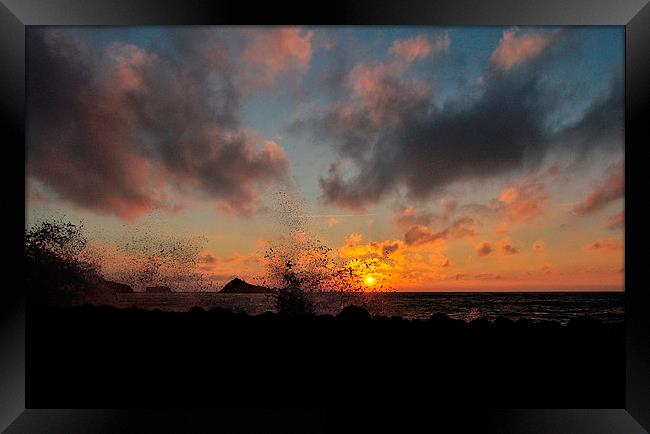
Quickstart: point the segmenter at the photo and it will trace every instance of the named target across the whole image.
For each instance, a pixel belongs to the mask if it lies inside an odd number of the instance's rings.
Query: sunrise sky
[[[302,200],[297,210],[306,222],[304,237],[321,239],[340,261],[375,257],[389,270],[391,286],[398,290],[623,290],[624,282],[623,64],[625,35],[622,27],[511,28],[499,27],[266,27],[140,27],[28,28],[27,189],[28,224],[53,215],[84,221],[93,245],[114,251],[124,233],[137,227],[172,235],[205,237],[196,268],[220,285],[236,275],[253,282],[263,274],[263,253],[286,229],[276,217],[278,191]]]

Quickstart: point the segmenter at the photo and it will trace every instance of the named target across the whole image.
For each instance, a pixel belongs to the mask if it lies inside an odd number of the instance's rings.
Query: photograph
[[[34,26],[26,32],[26,199],[25,260],[27,265],[29,378],[40,387],[29,398],[43,407],[58,401],[74,405],[88,385],[70,371],[97,368],[112,386],[138,378],[156,383],[153,372],[164,376],[168,394],[146,387],[140,404],[155,404],[169,394],[193,401],[204,398],[176,379],[180,371],[194,380],[208,369],[239,372],[246,378],[222,380],[234,399],[244,399],[250,387],[305,389],[302,393],[328,399],[331,381],[356,382],[368,400],[397,400],[402,380],[451,397],[463,396],[501,406],[623,407],[625,402],[624,291],[625,287],[624,112],[625,32],[622,26],[333,26],[119,26]],[[64,349],[68,358],[86,361],[84,368],[46,358]],[[117,391],[99,396],[98,388],[82,394],[107,403]],[[370,366],[361,375],[345,362]],[[269,346],[284,355],[269,358]],[[397,376],[413,368],[412,378]]]
[[[414,432],[528,434],[644,434],[650,429],[650,323],[646,262],[650,228],[644,221],[650,74],[648,0],[449,1],[390,0],[293,4],[214,1],[0,0],[0,117],[5,143],[5,281],[0,302],[0,432],[9,434],[110,433],[269,433]]]

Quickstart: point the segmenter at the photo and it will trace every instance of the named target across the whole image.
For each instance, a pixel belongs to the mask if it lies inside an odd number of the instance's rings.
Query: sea
[[[353,304],[365,307],[372,315],[399,316],[408,319],[426,319],[437,313],[443,313],[452,318],[469,321],[483,317],[491,321],[500,316],[515,320],[523,318],[535,321],[555,321],[565,324],[572,318],[583,316],[593,317],[605,323],[624,322],[624,292],[432,292],[375,292],[354,294],[342,296],[336,293],[317,293],[309,294],[315,313],[336,315],[346,305]],[[116,301],[117,307],[134,307],[167,311],[186,311],[196,305],[206,310],[214,308],[225,308],[254,315],[275,310],[273,298],[264,294],[222,294],[215,292],[177,292],[165,294],[136,293],[119,294]]]

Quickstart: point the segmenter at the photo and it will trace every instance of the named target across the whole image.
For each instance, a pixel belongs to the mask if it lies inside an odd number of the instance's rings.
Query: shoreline
[[[70,307],[31,306],[28,317],[28,394],[31,407],[49,408],[54,403],[71,408],[81,405],[112,409],[115,405],[168,406],[280,405],[330,404],[354,405],[360,399],[367,403],[387,404],[418,400],[409,390],[426,390],[430,400],[502,407],[581,406],[615,408],[624,404],[625,378],[624,324],[608,325],[586,317],[563,326],[556,322],[510,321],[502,318],[492,322],[480,319],[467,322],[436,314],[427,320],[409,320],[399,317],[370,316],[364,309],[350,308],[337,315],[294,315],[269,313],[254,316],[224,309],[203,310],[197,307],[185,313],[86,305]],[[286,392],[282,401],[277,400],[278,389]]]

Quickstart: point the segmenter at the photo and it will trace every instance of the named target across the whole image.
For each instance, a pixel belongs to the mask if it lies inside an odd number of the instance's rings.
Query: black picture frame
[[[417,421],[427,423],[432,431],[441,424],[453,424],[455,431],[480,427],[480,432],[523,433],[640,433],[650,429],[650,328],[648,276],[645,270],[649,237],[644,210],[645,165],[649,160],[647,111],[650,94],[650,6],[647,0],[550,0],[544,1],[522,0],[483,1],[477,0],[407,1],[365,0],[348,3],[337,1],[282,5],[272,2],[251,6],[248,2],[225,1],[139,0],[116,1],[102,0],[2,0],[0,7],[1,93],[2,129],[5,141],[4,148],[12,152],[6,162],[25,160],[25,27],[33,25],[122,25],[293,24],[472,25],[624,25],[626,42],[625,125],[626,218],[625,261],[626,278],[625,297],[626,344],[626,406],[620,409],[543,410],[495,410],[457,409],[407,413],[385,412],[381,414],[381,427],[396,426],[404,433]],[[342,425],[341,412],[332,410],[247,410],[237,409],[165,411],[107,410],[53,410],[25,408],[25,299],[20,278],[13,284],[6,282],[2,291],[0,327],[0,428],[12,433],[27,432],[146,432],[150,431],[187,432],[230,426],[242,431],[252,430],[256,419],[267,430],[314,432],[339,431],[348,428],[368,429],[367,421],[349,421]],[[7,265],[8,271],[21,266],[25,215],[18,212],[25,202],[24,166],[8,163],[14,169],[3,171],[6,199],[13,201],[10,235],[5,236],[15,264]]]

